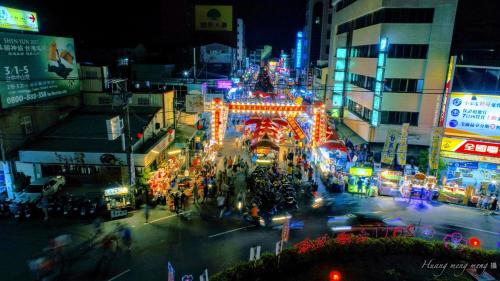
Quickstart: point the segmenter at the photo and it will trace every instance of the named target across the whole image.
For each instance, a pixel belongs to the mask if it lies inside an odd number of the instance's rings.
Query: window
[[[389,47],[388,57],[391,58],[403,58],[422,59],[426,59],[427,57],[428,49],[428,45],[426,44],[390,44]]]
[[[371,110],[349,99],[347,99],[348,103],[347,101],[348,110],[355,115],[365,121],[369,122],[371,118],[371,114],[372,112]]]
[[[384,91],[387,92],[400,92],[421,93],[423,90],[423,80],[419,79],[407,79],[391,78],[387,78],[389,79],[385,79],[384,87]]]
[[[21,125],[24,135],[26,135],[27,136],[32,134],[33,132],[33,127],[32,120],[31,116],[25,116],[21,118]]]
[[[331,31],[329,28],[327,31],[327,39],[329,40],[331,37]]]
[[[352,84],[365,89],[372,91],[374,90],[375,82],[375,78],[357,74],[351,73],[349,75],[349,82]]]
[[[332,22],[332,15],[333,14],[329,13],[328,18],[328,24],[331,24]]]
[[[396,125],[401,125],[404,123],[408,123],[412,126],[418,126],[418,122],[419,114],[418,112],[410,112],[388,111],[382,111],[381,114],[381,124]]]
[[[358,0],[340,0],[342,1],[337,2],[335,6],[335,11],[337,12],[345,8],[353,3],[357,1]]]
[[[330,46],[328,45],[326,45],[325,52],[327,54],[329,54],[329,50]]]
[[[111,104],[111,97],[104,96],[102,97],[98,97],[98,104],[101,105],[107,105]]]
[[[345,33],[350,30],[354,30],[381,23],[433,23],[434,8],[384,8],[372,13],[360,17],[337,26],[337,34]],[[343,2],[342,0],[337,5]]]
[[[373,45],[367,45],[357,46],[351,47],[350,57],[358,57],[373,58],[377,58],[378,56],[378,49],[379,49],[377,44]]]
[[[141,106],[149,106],[150,104],[150,99],[147,97],[139,97],[137,101],[138,105]]]

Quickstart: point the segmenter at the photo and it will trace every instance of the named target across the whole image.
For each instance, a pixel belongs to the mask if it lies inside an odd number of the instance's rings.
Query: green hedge
[[[285,250],[281,253],[278,267],[278,258],[271,254],[265,254],[256,262],[249,262],[240,264],[217,274],[211,277],[210,281],[232,281],[297,280],[292,277],[297,274],[303,274],[308,268],[327,261],[333,261],[338,264],[347,263],[354,257],[371,257],[379,259],[391,256],[399,256],[403,255],[424,257],[446,262],[459,262],[488,263],[499,260],[500,255],[496,251],[468,248],[456,250],[446,248],[442,242],[424,240],[416,238],[396,237],[398,238],[376,239],[371,238],[353,243],[340,244],[334,239],[329,239],[320,247],[301,253],[298,247]],[[387,268],[380,269],[383,273],[385,269],[386,274],[399,274],[392,269]],[[435,279],[439,280],[457,280],[455,279]],[[373,277],[369,280],[378,280]]]

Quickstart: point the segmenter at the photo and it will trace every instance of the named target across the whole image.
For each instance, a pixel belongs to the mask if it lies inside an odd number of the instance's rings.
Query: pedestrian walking
[[[206,178],[205,177],[206,181],[204,181],[203,192],[203,203],[205,203],[207,199],[209,191],[208,183],[208,179]]]
[[[176,192],[172,195],[174,196],[173,200],[174,198],[174,211],[177,213],[179,213],[180,199],[180,194],[177,193],[179,192]]]
[[[195,181],[193,188],[193,203],[197,204],[198,202],[199,192],[199,188],[197,182]]]
[[[145,219],[146,223],[148,223],[150,213],[150,209],[147,199],[144,205],[144,209]]]
[[[187,199],[186,190],[182,191],[181,192],[180,197],[180,201],[181,209],[183,212],[186,208],[186,203]]]
[[[44,215],[44,221],[47,221],[49,217],[48,214],[48,207],[49,205],[47,197],[42,195],[41,201],[41,205]]]

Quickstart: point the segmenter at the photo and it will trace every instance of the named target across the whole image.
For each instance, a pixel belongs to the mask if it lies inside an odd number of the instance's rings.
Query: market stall
[[[115,218],[127,216],[128,211],[131,207],[132,196],[129,191],[128,187],[112,187],[104,190],[104,198],[106,206],[106,210],[110,213],[110,218]]]
[[[400,187],[403,179],[401,171],[386,170],[382,170],[378,176],[378,195],[395,196],[400,196]]]
[[[405,197],[410,198],[417,198],[425,200],[437,199],[439,194],[439,190],[437,186],[437,182],[436,177],[432,176],[427,176],[422,173],[418,173],[414,175],[409,175],[405,176],[405,179],[400,190],[401,194]]]
[[[348,192],[352,193],[367,194],[371,196],[376,196],[377,189],[373,182],[371,178],[374,170],[370,167],[351,167],[349,170],[348,188]]]

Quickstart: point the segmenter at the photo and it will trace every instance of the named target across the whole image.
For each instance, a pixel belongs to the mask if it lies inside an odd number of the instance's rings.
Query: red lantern
[[[481,246],[481,242],[478,238],[474,237],[471,237],[469,240],[470,247],[479,248]]]
[[[142,132],[138,132],[140,133],[137,133],[137,138],[140,139],[143,137],[143,133]]]
[[[332,281],[340,281],[341,279],[341,274],[337,271],[331,271],[329,275],[329,280]]]

